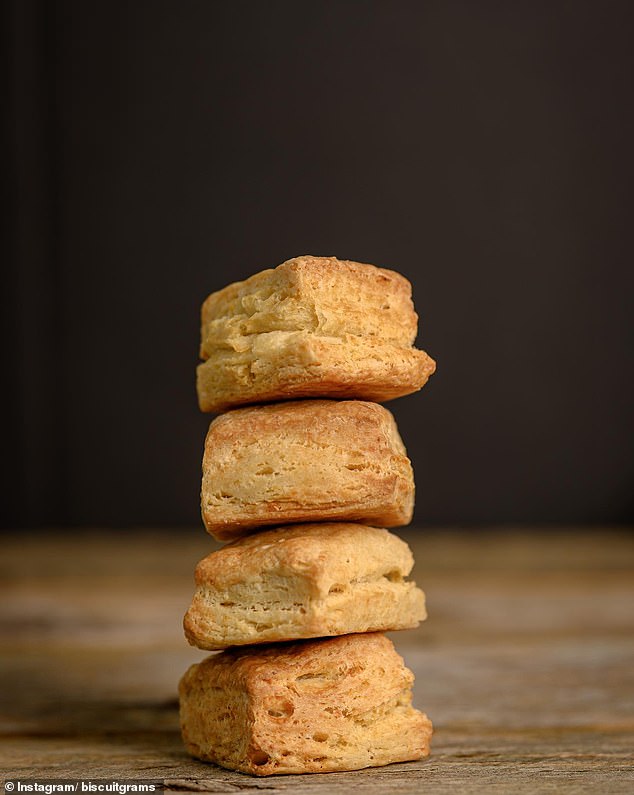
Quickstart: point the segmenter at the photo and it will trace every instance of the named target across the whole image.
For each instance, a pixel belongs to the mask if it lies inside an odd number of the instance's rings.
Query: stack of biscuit
[[[196,591],[184,621],[186,637],[197,648],[222,651],[189,668],[180,683],[181,727],[187,751],[196,758],[255,775],[340,771],[418,759],[428,754],[432,723],[411,705],[413,677],[383,632],[415,627],[426,617],[423,592],[408,578],[414,561],[407,544],[386,529],[411,522],[414,493],[412,468],[392,415],[379,402],[420,390],[436,367],[431,357],[413,347],[417,326],[409,281],[393,271],[348,261],[307,256],[294,259],[210,295],[203,304],[198,389],[200,409],[216,413],[206,438],[203,462],[202,515],[207,530],[218,540],[231,542],[204,558],[196,568]]]

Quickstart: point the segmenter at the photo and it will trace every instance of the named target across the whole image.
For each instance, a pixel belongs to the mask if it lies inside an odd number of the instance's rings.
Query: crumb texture
[[[426,716],[411,707],[412,676],[388,639],[379,632],[300,643],[228,650],[191,667],[180,682],[181,727],[187,751],[198,758],[255,775],[341,771],[418,759],[428,754],[432,728]]]

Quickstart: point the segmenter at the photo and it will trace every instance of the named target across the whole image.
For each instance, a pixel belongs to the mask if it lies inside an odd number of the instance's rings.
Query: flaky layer
[[[325,523],[284,527],[243,538],[209,555],[198,564],[196,571],[196,592],[184,621],[186,635],[191,645],[210,650],[231,646],[381,630],[396,630],[414,627],[426,617],[423,592],[406,579],[412,568],[413,558],[406,543],[386,530],[354,524]]]
[[[246,338],[255,334],[273,331],[309,331],[320,335],[337,337],[346,334],[374,337],[403,346],[411,346],[415,340],[418,319],[411,300],[411,285],[404,277],[393,271],[365,264],[328,257],[303,256],[292,259],[275,268],[258,273],[243,282],[234,283],[208,296],[203,305],[201,315],[201,358],[205,359],[218,347],[240,350]]]
[[[189,753],[198,758],[255,775],[350,770],[422,758],[430,752],[431,724],[426,716],[411,707],[411,689],[413,677],[388,639],[377,632],[302,643],[226,651],[191,667],[180,682],[181,725],[184,741]]]
[[[417,326],[417,317],[411,301],[411,287],[408,281],[393,271],[333,258],[300,257],[210,295],[202,306],[200,357],[207,361],[198,367],[197,383],[200,408],[204,411],[219,412],[238,405],[301,397],[354,397],[378,401],[388,400],[420,389],[435,369],[435,363],[423,352],[412,348]]]
[[[307,397],[355,398],[382,402],[414,392],[423,387],[435,370],[435,363],[424,351],[396,346],[372,338],[346,337],[318,337],[308,332],[283,332],[279,331],[255,335],[249,339],[247,348],[240,351],[217,349],[197,369],[197,386],[200,409],[206,412],[219,412],[238,405]]]
[[[377,404],[359,401],[332,401],[314,400],[238,409],[218,417],[211,423],[205,444],[201,501],[203,519],[209,532],[220,540],[236,538],[258,527],[285,523],[336,520],[351,520],[391,527],[409,523],[413,509],[414,487],[412,470],[392,414]]]

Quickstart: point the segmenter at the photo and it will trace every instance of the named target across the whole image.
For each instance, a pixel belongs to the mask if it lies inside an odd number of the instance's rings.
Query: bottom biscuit
[[[432,728],[426,716],[411,706],[411,688],[414,678],[391,643],[381,632],[319,640],[232,649],[216,654],[189,668],[179,685],[181,728],[185,745],[191,756],[252,775],[292,774],[343,771],[419,759],[428,755]]]

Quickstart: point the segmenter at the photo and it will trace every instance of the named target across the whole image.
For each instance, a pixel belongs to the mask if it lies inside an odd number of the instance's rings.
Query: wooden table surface
[[[375,793],[565,792],[634,793],[634,535],[621,531],[524,531],[404,531],[417,559],[415,577],[427,594],[430,618],[417,630],[392,634],[398,649],[416,675],[415,704],[428,713],[436,726],[431,757],[425,761],[341,774],[253,778],[192,760],[183,752],[178,729],[176,686],[182,672],[205,654],[186,646],[180,621],[191,596],[194,563],[214,546],[202,530],[9,534],[2,540],[0,620],[2,659],[0,764],[5,779],[64,778],[167,780],[169,790],[210,792]]]

